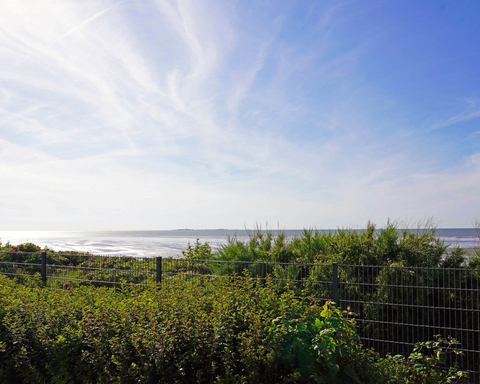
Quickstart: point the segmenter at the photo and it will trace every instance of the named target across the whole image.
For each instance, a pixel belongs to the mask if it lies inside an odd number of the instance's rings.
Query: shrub
[[[393,356],[389,355],[386,359],[381,359],[377,364],[378,371],[382,372],[388,371],[389,377],[386,382],[390,383],[433,384],[443,384],[465,382],[468,376],[466,372],[460,371],[453,367],[446,369],[445,365],[448,354],[463,354],[453,348],[460,343],[452,338],[445,338],[440,335],[436,335],[434,341],[421,342],[416,344],[411,354],[407,357],[400,355]]]
[[[340,312],[331,301],[320,307],[315,301],[298,298],[290,288],[278,293],[272,283],[262,284],[259,280],[227,278],[214,280],[198,277],[194,279],[173,278],[167,283],[141,290],[126,286],[121,289],[84,287],[62,291],[36,288],[34,280],[21,285],[0,275],[0,381],[7,383],[118,383],[249,383],[306,382],[329,383],[387,383],[393,372],[400,381],[411,376],[410,366],[397,358],[381,359],[373,352],[363,350],[350,313]],[[435,374],[437,367],[425,360],[429,365],[428,375]],[[419,371],[416,377],[422,378],[427,374]]]
[[[182,251],[183,256],[189,259],[193,259],[206,260],[212,258],[212,250],[209,242],[201,243],[197,237],[196,242],[194,247],[188,242],[187,249]]]

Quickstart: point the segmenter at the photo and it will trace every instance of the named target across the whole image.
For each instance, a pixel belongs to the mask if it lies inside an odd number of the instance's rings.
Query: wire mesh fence
[[[287,287],[295,289],[299,294],[320,300],[334,300],[342,308],[348,308],[355,313],[360,334],[365,346],[373,348],[383,355],[387,353],[408,355],[416,342],[433,340],[435,335],[451,336],[460,341],[461,356],[449,354],[449,366],[457,363],[460,368],[469,372],[472,382],[480,384],[480,270],[346,265],[329,264],[285,263],[157,258],[142,258],[46,253],[0,252],[0,273],[22,280],[36,274],[43,279],[45,286],[53,288],[67,288],[84,285],[103,286],[117,286],[121,284],[149,285],[157,283],[167,284],[174,279],[192,279],[200,277],[219,278],[227,276],[242,279],[272,280],[279,291]]]
[[[228,276],[241,279],[257,279],[265,281],[270,279],[280,289],[288,287],[296,289],[298,292],[320,300],[327,300],[332,298],[332,264],[308,264],[237,261],[205,260],[170,259],[162,259],[162,281],[168,282],[168,279],[187,278],[194,278],[198,276],[205,276],[213,278],[219,278],[224,276]],[[319,280],[310,272],[316,269],[322,269],[324,273]]]
[[[450,336],[460,341],[460,346],[454,349],[462,351],[463,355],[448,354],[449,365],[457,364],[464,370],[468,371],[476,383],[480,381],[480,270],[400,267],[364,266],[343,265],[339,267],[339,305],[344,308],[349,307],[358,314],[357,320],[361,336],[365,346],[373,348],[382,354],[389,353],[408,355],[416,342],[433,340],[435,335]]]
[[[156,281],[156,264],[154,258],[142,258],[99,256],[72,255],[66,254],[60,255],[62,260],[56,260],[50,259],[47,253],[47,261],[51,261],[47,267],[47,285],[52,286],[62,285],[67,287],[72,286],[84,285],[103,286],[107,285],[114,286],[125,283],[130,284],[143,285],[147,285]]]
[[[20,279],[37,274],[40,274],[42,265],[41,260],[41,253],[17,252],[0,252],[0,273],[6,275]]]
[[[0,273],[22,279],[39,274],[46,286],[54,288],[61,287],[69,287],[91,285],[95,286],[118,285],[123,283],[134,284],[146,284],[155,282],[156,265],[155,258],[140,258],[90,255],[68,254],[38,252],[34,253],[18,252],[0,252]]]

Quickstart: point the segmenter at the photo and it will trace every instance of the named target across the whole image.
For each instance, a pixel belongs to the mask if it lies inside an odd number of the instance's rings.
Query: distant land
[[[210,229],[198,229],[184,228],[182,229],[175,229],[172,231],[238,231],[238,229],[226,229],[222,228]]]

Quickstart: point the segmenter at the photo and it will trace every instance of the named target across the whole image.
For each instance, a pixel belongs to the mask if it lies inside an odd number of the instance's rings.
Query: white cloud
[[[478,100],[472,99],[466,99],[467,107],[463,111],[445,119],[445,120],[439,122],[430,127],[427,131],[431,131],[464,122],[479,118],[480,116],[480,109],[478,106]]]
[[[376,129],[361,107],[378,96],[349,79],[364,52],[359,47],[336,55],[326,55],[339,23],[334,6],[321,17],[318,28],[326,33],[316,47],[299,47],[278,41],[286,15],[247,33],[226,4],[214,2],[144,0],[137,2],[54,0],[37,1],[17,0],[0,4],[0,84],[0,215],[4,229],[165,229],[179,227],[238,227],[266,221],[292,227],[341,225],[352,222],[362,223],[370,217],[404,217],[404,211],[441,216],[444,205],[452,212],[468,203],[478,206],[478,160],[475,156],[465,167],[449,173],[423,170],[415,175],[400,175],[400,171],[413,166],[397,136],[375,137]],[[310,98],[305,90],[313,80],[318,81],[320,99]],[[330,94],[328,82],[353,92]],[[461,196],[466,201],[460,203],[450,196]],[[313,131],[306,136],[301,125]]]

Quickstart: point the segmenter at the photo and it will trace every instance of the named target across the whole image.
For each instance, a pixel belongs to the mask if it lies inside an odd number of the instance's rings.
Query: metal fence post
[[[338,265],[337,263],[333,263],[332,268],[333,266],[332,286],[333,284],[333,300],[336,304],[337,306],[339,305],[338,286]]]
[[[162,257],[156,257],[156,283],[161,283],[162,281]]]
[[[41,277],[44,284],[46,284],[47,278],[47,273],[46,256],[46,252],[41,252]]]

